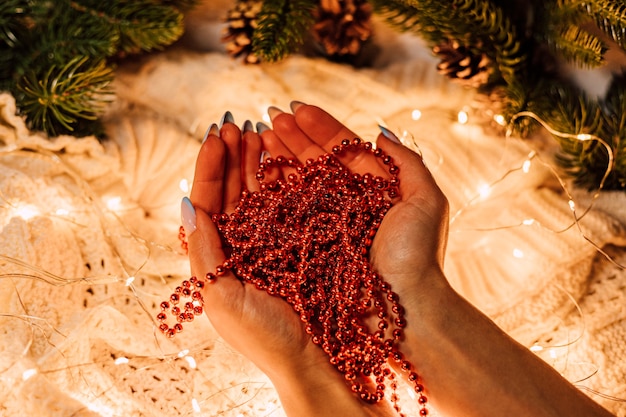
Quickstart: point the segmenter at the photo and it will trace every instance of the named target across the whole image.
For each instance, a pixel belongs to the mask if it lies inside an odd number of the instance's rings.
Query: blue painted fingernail
[[[292,113],[295,113],[299,107],[300,107],[306,104],[304,103],[299,101],[293,100],[295,101],[291,101],[290,106]]]
[[[192,204],[188,197],[184,196],[181,202],[181,221],[187,237],[189,237],[196,229],[196,214],[195,209]]]
[[[248,132],[253,131],[253,126],[251,121],[250,120],[246,120],[244,123],[243,128],[242,128],[244,133]]]
[[[202,141],[203,144],[207,139],[209,135],[214,135],[219,137],[219,129],[217,125],[217,124],[214,123],[210,125],[210,126],[207,130]]]
[[[401,142],[397,136],[391,131],[385,127],[379,124],[378,126],[384,136],[388,139],[398,144],[401,144]]]
[[[226,123],[233,123],[234,125],[234,118],[231,112],[230,111],[226,111],[223,116],[220,122],[219,126],[220,128]]]
[[[271,156],[269,152],[265,150],[263,150],[260,157],[260,163],[266,162],[264,161]]]
[[[272,120],[279,115],[285,112],[282,111],[282,110],[277,107],[273,106],[269,106],[267,111],[270,118]]]
[[[268,126],[262,122],[258,122],[257,121],[256,126],[257,133],[261,134],[262,133],[270,129],[269,126]]]

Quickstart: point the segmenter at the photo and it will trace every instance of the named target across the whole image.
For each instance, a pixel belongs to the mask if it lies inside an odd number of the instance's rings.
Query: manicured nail
[[[271,156],[269,152],[265,150],[263,150],[260,157],[260,163],[266,162],[264,161]]]
[[[379,124],[379,128],[384,136],[388,139],[398,144],[401,144],[401,142],[395,134],[391,131],[385,127]]]
[[[253,131],[253,126],[251,121],[250,120],[246,120],[243,125],[242,130],[243,128],[243,133],[244,133],[248,132]]]
[[[202,143],[204,143],[207,139],[209,135],[212,135],[219,136],[219,129],[217,125],[218,124],[212,123],[205,133],[203,139],[202,138]]]
[[[270,118],[272,120],[279,115],[285,112],[282,111],[282,110],[274,106],[270,106],[267,111]]]
[[[299,107],[300,107],[306,104],[305,103],[298,101],[294,101],[291,101],[290,106],[292,113],[295,113]]]
[[[196,213],[194,208],[189,198],[185,196],[181,202],[181,221],[187,237],[189,237],[196,229]]]
[[[226,111],[222,117],[222,118],[219,125],[220,129],[225,123],[234,123],[234,118],[231,112],[230,111]]]
[[[257,122],[256,125],[257,134],[258,133],[260,134],[270,129],[267,125],[261,122]]]

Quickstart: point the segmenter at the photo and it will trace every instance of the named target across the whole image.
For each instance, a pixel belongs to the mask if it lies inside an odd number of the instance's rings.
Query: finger
[[[272,120],[273,131],[285,147],[303,163],[308,159],[316,159],[318,156],[328,152],[304,132],[300,129],[293,114],[285,113],[275,107],[271,107],[268,111]]]
[[[188,243],[188,250],[192,275],[204,280],[208,272],[215,273],[217,266],[222,264],[226,259],[218,230],[208,214],[200,208],[196,208],[196,231],[189,236]],[[219,276],[212,284],[205,281],[206,285],[202,291],[204,302],[204,307],[211,320],[221,319],[226,320],[232,317],[239,317],[243,298],[243,283],[237,279],[231,271],[227,270],[223,276]]]
[[[292,106],[295,110],[294,118],[299,130],[303,133],[320,148],[326,153],[332,152],[333,147],[340,144],[345,139],[351,140],[359,136],[353,132],[327,112],[316,106],[299,103],[297,106]],[[355,172],[384,176],[387,172],[382,163],[375,157],[368,153],[359,152],[343,154],[340,158],[341,162]]]
[[[260,191],[259,183],[256,178],[256,174],[258,170],[263,145],[260,135],[252,130],[252,125],[248,120],[244,125],[243,141],[242,145],[243,149],[242,175],[245,188],[251,191]]]
[[[270,157],[275,158],[278,156],[282,156],[288,159],[300,160],[296,155],[294,155],[291,151],[276,134],[275,132],[265,125],[260,122],[257,126],[257,130],[260,134],[260,135],[264,149],[268,152]],[[285,176],[292,172],[296,171],[287,167],[279,171],[277,170],[272,170],[266,173],[265,180],[268,182],[273,181],[281,177],[281,174]]]
[[[421,156],[400,143],[397,143],[380,134],[377,139],[377,145],[384,149],[387,154],[392,157],[395,165],[399,168],[400,188],[400,192],[402,200],[407,200],[411,198],[423,198],[433,200],[444,200],[446,199],[431,173],[426,166]]]
[[[224,211],[228,213],[233,212],[239,200],[242,189],[242,167],[241,146],[242,148],[241,131],[234,123],[228,121],[220,128],[220,135],[226,147],[225,173],[224,188]]]
[[[218,126],[214,124],[210,129],[206,139],[201,147],[197,158],[193,183],[190,195],[190,199],[194,206],[203,210],[209,213],[218,213],[222,211],[222,204],[225,160],[226,156],[226,148],[224,143],[219,137]]]

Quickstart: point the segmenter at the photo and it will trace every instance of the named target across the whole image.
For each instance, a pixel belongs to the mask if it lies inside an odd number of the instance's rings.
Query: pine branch
[[[150,0],[141,0],[125,2],[105,2],[93,0],[67,0],[75,11],[89,15],[92,19],[96,27],[104,28],[108,27],[115,32],[119,40],[116,49],[126,53],[137,53],[141,51],[149,51],[161,48],[172,43],[183,34],[183,16],[181,12],[169,6],[160,4]]]
[[[63,133],[78,135],[98,133],[100,126],[94,122],[101,113],[112,94],[109,84],[113,77],[113,60],[128,54],[163,48],[178,39],[183,31],[183,11],[196,4],[198,0],[110,0],[3,0],[0,4],[0,89],[9,91],[15,96],[19,112],[25,115],[30,128],[44,131],[52,136]]]
[[[113,78],[113,72],[103,60],[94,63],[86,57],[77,57],[61,68],[53,66],[44,74],[39,74],[34,71],[29,72],[21,81],[17,87],[22,94],[18,96],[18,105],[23,113],[27,114],[27,122],[30,128],[36,130],[42,130],[52,136],[60,134],[73,132],[73,124],[81,119],[94,120],[104,111],[106,105],[111,99],[112,90],[109,85]]]
[[[603,42],[594,36],[577,26],[570,26],[555,34],[548,43],[550,47],[568,61],[573,63],[580,67],[586,68],[597,67],[604,63],[604,55],[607,49]]]
[[[626,49],[626,2],[623,0],[595,0],[586,3],[588,12],[595,20],[599,28],[609,37],[624,49]]]
[[[119,35],[113,26],[103,25],[89,13],[76,13],[69,2],[59,2],[46,18],[37,24],[37,36],[30,40],[29,49],[32,53],[25,57],[23,63],[25,67],[29,68],[33,66],[63,65],[75,57],[84,56],[99,58],[112,56],[116,53],[119,42]]]
[[[317,0],[265,0],[258,18],[258,25],[252,35],[252,46],[253,52],[267,62],[275,62],[293,52],[303,44],[305,35],[313,23],[312,12],[317,3]]]
[[[613,149],[614,157],[614,168],[608,180],[607,188],[612,189],[619,189],[626,190],[626,75],[623,74],[614,78],[612,83],[609,88],[605,99],[602,104],[604,111],[604,122],[608,129],[606,129],[606,136],[602,138],[607,140]]]
[[[509,81],[513,79],[517,73],[523,70],[525,57],[523,39],[517,29],[501,9],[488,0],[454,0],[447,2],[428,0],[419,1],[413,0],[371,0],[376,11],[386,17],[389,23],[402,30],[418,31],[432,46],[449,41],[456,40],[462,45],[481,45],[484,53],[497,63],[497,68],[500,76]]]

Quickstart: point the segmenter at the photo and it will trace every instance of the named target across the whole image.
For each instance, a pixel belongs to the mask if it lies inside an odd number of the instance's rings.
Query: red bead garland
[[[351,141],[346,139],[329,153],[303,164],[283,157],[269,158],[260,164],[256,177],[260,183],[260,192],[244,191],[233,214],[213,214],[212,220],[216,223],[230,257],[212,273],[205,275],[206,283],[212,283],[229,268],[240,279],[287,301],[299,315],[311,340],[328,354],[331,362],[344,376],[352,391],[364,401],[374,403],[384,398],[385,380],[394,392],[391,397],[395,409],[400,413],[396,392],[397,382],[386,360],[394,359],[413,385],[421,407],[420,415],[428,415],[424,390],[410,362],[404,359],[398,347],[406,322],[398,296],[369,263],[369,249],[383,218],[392,205],[391,199],[398,195],[398,168],[382,150],[356,138]],[[193,277],[177,288],[168,301],[163,302],[158,317],[161,331],[171,338],[182,329],[182,323],[193,320],[194,315],[202,314],[203,299],[200,292],[205,281]],[[337,158],[348,152],[371,152],[387,166],[390,178],[350,172]],[[266,174],[275,169],[289,168],[291,172],[287,177],[265,182]],[[371,330],[365,322],[365,316],[378,317],[376,328]],[[178,321],[172,328],[166,324],[167,309]],[[186,250],[184,230],[178,234]],[[178,306],[182,298],[189,298],[182,309]],[[369,382],[373,379],[376,383],[371,389]]]

